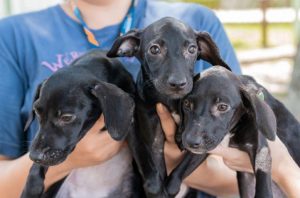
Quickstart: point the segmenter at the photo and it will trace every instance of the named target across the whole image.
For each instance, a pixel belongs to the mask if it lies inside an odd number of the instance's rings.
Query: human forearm
[[[300,169],[290,156],[285,156],[280,165],[276,167],[273,166],[272,171],[272,177],[273,179],[285,193],[288,197],[294,198],[299,197],[300,191]]]
[[[5,197],[16,198],[20,197],[23,188],[26,181],[29,170],[32,164],[27,154],[19,158],[14,160],[10,160],[4,157],[1,157],[0,166],[0,192],[1,196]]]
[[[211,155],[190,175],[184,181],[187,185],[196,189],[204,191],[212,195],[219,196],[238,195],[238,190],[237,186],[236,173],[230,169],[225,165],[220,157],[214,156]]]
[[[275,141],[269,141],[268,143],[270,148],[272,160],[272,178],[279,186],[284,193],[289,197],[299,197],[300,191],[300,169],[290,155],[287,149],[280,139],[276,137]],[[237,149],[228,147],[224,148],[221,146],[219,146],[210,153],[212,153],[221,156],[227,166],[234,170],[244,172],[253,172],[252,168],[248,154],[244,152]]]
[[[2,157],[0,163],[0,191],[1,197],[19,198],[25,185],[29,171],[32,165],[32,161],[29,158],[28,154],[26,154],[19,158],[14,160],[10,160],[6,158]],[[45,187],[46,189],[53,184],[64,177],[70,172],[71,168],[67,162],[60,165],[49,168],[49,170],[46,175],[45,182]]]
[[[279,186],[285,193],[288,197],[295,198],[299,196],[300,192],[300,174],[295,175],[291,174],[289,174],[285,177],[287,178],[280,179],[282,180],[276,182]],[[299,170],[298,171],[299,173]]]

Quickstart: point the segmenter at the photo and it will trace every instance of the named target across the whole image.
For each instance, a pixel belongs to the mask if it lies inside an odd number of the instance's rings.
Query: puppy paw
[[[175,197],[178,193],[180,190],[181,180],[177,178],[173,177],[169,178],[167,183],[166,190],[169,196],[171,197]]]
[[[156,174],[154,175],[150,178],[146,179],[145,183],[144,184],[144,188],[146,192],[150,194],[155,195],[159,194],[163,185],[163,184],[159,176],[159,174]]]
[[[39,186],[39,185],[37,186],[33,186],[29,189],[24,189],[24,190],[21,195],[20,198],[37,198],[41,197],[42,193],[43,195],[43,190],[44,190],[43,186]]]

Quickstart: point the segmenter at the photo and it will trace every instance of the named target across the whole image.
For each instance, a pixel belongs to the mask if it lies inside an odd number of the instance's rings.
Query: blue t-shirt
[[[61,68],[69,64],[75,59],[91,48],[83,31],[82,26],[67,15],[59,5],[44,10],[10,17],[0,20],[0,128],[0,155],[4,155],[12,158],[16,158],[27,152],[29,143],[35,135],[38,128],[36,120],[31,126],[28,133],[22,131],[32,107],[33,98],[37,85],[56,71]],[[171,16],[183,20],[197,30],[206,31],[210,33],[220,49],[221,54],[224,60],[230,65],[234,72],[240,73],[239,65],[231,45],[220,22],[211,10],[195,4],[175,3],[169,3],[154,1],[139,0],[136,6],[136,13],[133,22],[135,28],[142,28],[159,19],[166,16]],[[97,39],[101,44],[102,49],[109,49],[119,32],[120,24],[116,24],[99,30],[93,30]],[[136,59],[132,58],[128,58],[122,60],[127,70],[136,78],[140,65]],[[198,61],[195,68],[195,72],[199,72],[211,65],[203,61]]]

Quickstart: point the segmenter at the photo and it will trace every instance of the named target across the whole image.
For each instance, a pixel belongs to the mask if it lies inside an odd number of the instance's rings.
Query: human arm
[[[300,193],[300,169],[294,161],[290,155],[287,149],[280,139],[276,137],[275,141],[267,141],[271,152],[272,162],[272,178],[286,194],[289,197],[297,197]],[[253,172],[249,157],[246,153],[234,148],[224,148],[220,146],[210,152],[220,156],[223,158],[225,164],[229,167],[234,170],[246,172]]]
[[[193,173],[184,180],[184,183],[191,187],[201,190],[213,195],[220,196],[230,195],[234,195],[238,194],[237,184],[236,177],[236,173],[225,166],[220,157],[214,156],[209,156]],[[166,140],[164,150],[166,165],[168,172],[175,168],[180,162],[184,156],[184,152],[181,152],[177,146],[174,139],[174,135],[176,130],[176,125],[172,117],[168,111],[161,104],[157,104],[157,111],[160,118],[163,130],[165,132]]]
[[[100,129],[103,128],[104,124],[103,115],[100,118],[83,138],[77,145],[75,149],[68,157],[64,162],[56,166],[50,167],[46,175],[45,181],[45,185],[46,189],[53,184],[63,178],[69,174],[72,169],[83,167],[90,166],[99,164],[109,159],[115,155],[123,147],[124,143],[115,141],[111,138],[107,131],[99,132]],[[0,193],[2,197],[18,198],[22,191],[26,181],[32,162],[29,158],[28,153],[16,159],[11,159],[2,155],[0,157]]]
[[[287,148],[285,146],[278,137],[274,142],[268,142],[269,146],[271,150],[272,162],[272,178],[286,194],[289,197],[298,197],[300,193],[300,169],[299,167],[292,158],[288,152]]]

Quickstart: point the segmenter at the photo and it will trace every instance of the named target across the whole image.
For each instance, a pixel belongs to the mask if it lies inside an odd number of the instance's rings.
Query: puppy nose
[[[44,158],[44,154],[41,152],[34,151],[30,152],[29,156],[31,160],[37,163],[38,163],[42,162]]]
[[[196,137],[194,136],[188,136],[187,139],[187,143],[191,148],[195,149],[199,148],[202,144],[202,138],[201,138],[197,136]]]
[[[191,148],[192,148],[196,149],[200,147],[201,143],[200,145],[200,142],[194,142],[190,144]]]
[[[182,79],[178,79],[174,77],[172,77],[168,79],[167,83],[169,84],[171,88],[180,89],[184,89],[186,87],[187,83],[187,82],[186,78]]]

